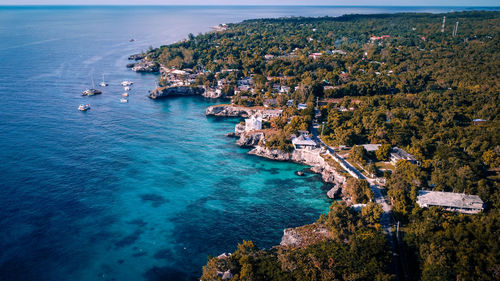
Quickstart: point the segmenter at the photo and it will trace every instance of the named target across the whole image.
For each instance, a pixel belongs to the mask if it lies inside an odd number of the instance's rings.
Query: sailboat
[[[92,87],[91,89],[87,89],[82,92],[82,96],[91,96],[99,94],[102,94],[102,91],[97,89],[95,89],[94,81],[93,76],[91,77],[92,81]]]
[[[98,86],[104,87],[108,86],[108,82],[107,84],[104,80],[104,73],[102,76],[102,82],[98,84],[100,85]]]

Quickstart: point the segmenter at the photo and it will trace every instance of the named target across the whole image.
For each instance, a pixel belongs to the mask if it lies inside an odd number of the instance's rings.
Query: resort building
[[[420,190],[418,194],[417,200],[417,204],[422,208],[432,207],[433,206],[442,207],[446,210],[456,212],[464,213],[473,214],[481,212],[484,208],[484,204],[480,197],[476,195],[469,195],[458,193],[448,192],[430,191]]]
[[[299,103],[297,106],[298,109],[301,110],[306,109],[307,108],[307,104],[303,103]]]
[[[404,150],[397,147],[395,147],[391,150],[390,155],[390,162],[391,160],[392,164],[396,164],[399,160],[405,160],[413,164],[418,164],[418,162],[415,157]]]
[[[277,110],[277,109],[275,110],[263,110],[262,115],[262,116],[264,119],[268,119],[274,117],[278,117],[282,115],[282,110]]]
[[[251,118],[245,119],[245,131],[247,132],[255,130],[261,130],[262,128],[262,118],[253,116],[249,117]]]
[[[293,135],[292,138],[292,144],[293,144],[295,149],[307,149],[311,150],[317,147],[317,145],[315,141],[306,136],[302,134],[298,137],[297,137]]]

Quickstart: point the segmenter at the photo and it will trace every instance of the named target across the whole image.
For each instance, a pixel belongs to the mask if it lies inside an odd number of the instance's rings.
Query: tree
[[[382,161],[387,161],[389,157],[391,149],[392,148],[390,144],[382,144],[377,150],[376,152],[376,156],[377,160]]]
[[[372,193],[368,181],[354,178],[349,178],[346,182],[343,187],[343,192],[348,196],[349,196],[354,204],[363,203],[368,203],[372,197]]]

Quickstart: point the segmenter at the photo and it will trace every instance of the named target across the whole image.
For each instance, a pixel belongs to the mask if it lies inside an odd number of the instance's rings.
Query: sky
[[[239,1],[235,0],[169,0],[0,0],[0,5],[318,5],[361,6],[365,5],[370,6],[500,6],[500,0],[422,0],[418,1],[412,0],[325,0],[242,0]]]

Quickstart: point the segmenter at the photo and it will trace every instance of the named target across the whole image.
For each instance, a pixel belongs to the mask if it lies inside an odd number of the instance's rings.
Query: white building
[[[301,103],[300,102],[297,106],[298,109],[301,110],[306,109],[307,108],[307,104]]]
[[[432,207],[433,206],[442,207],[446,210],[456,212],[473,214],[481,212],[484,208],[484,204],[480,197],[476,195],[469,195],[458,193],[448,192],[430,191],[420,190],[418,194],[417,200],[417,204],[422,208]]]
[[[377,151],[381,145],[382,144],[364,144],[360,145],[363,146],[366,151],[369,152],[373,151]]]
[[[306,136],[302,134],[298,137],[292,136],[292,144],[294,145],[295,149],[307,149],[311,150],[317,147],[317,145],[315,141]]]
[[[253,116],[249,117],[251,118],[245,119],[245,131],[247,132],[255,130],[261,130],[262,128],[262,118]]]
[[[274,117],[278,117],[282,115],[282,110],[263,110],[262,115],[264,119],[268,119]]]

